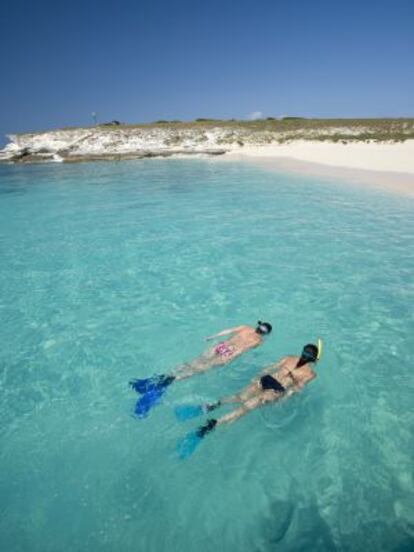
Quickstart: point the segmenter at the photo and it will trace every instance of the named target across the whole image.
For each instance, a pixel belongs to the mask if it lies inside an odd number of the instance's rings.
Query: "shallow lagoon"
[[[414,231],[413,201],[390,194],[262,171],[248,166],[205,160],[151,160],[117,163],[0,167],[0,391],[0,548],[9,552],[104,551],[214,551],[381,550],[408,551],[414,545],[412,400]],[[174,404],[211,400],[243,387],[261,367],[285,354],[293,354],[320,335],[326,345],[316,380],[301,394],[287,402],[255,412],[230,427],[214,431],[187,462],[177,459],[176,441],[200,421],[176,422],[173,412]],[[275,330],[262,348],[249,353],[232,365],[172,386],[161,403],[144,422],[131,416],[136,396],[126,386],[130,377],[162,373],[202,352],[205,336],[232,325],[255,322],[259,318],[271,321]]]

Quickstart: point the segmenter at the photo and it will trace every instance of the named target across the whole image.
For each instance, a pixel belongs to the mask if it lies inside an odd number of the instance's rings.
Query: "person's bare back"
[[[226,364],[231,360],[242,354],[248,350],[256,347],[262,344],[263,340],[262,334],[259,334],[256,329],[249,326],[240,326],[233,329],[233,335],[228,339],[214,346],[211,350],[214,365]]]
[[[297,356],[288,356],[281,359],[277,365],[277,369],[275,371],[271,371],[271,366],[268,373],[278,380],[283,387],[287,390],[292,389],[299,390],[304,387],[304,385],[316,377],[316,373],[312,369],[309,364],[298,367],[298,363],[301,358]]]

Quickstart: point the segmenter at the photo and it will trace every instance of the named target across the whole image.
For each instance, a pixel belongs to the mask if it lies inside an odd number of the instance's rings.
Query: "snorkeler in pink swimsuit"
[[[188,378],[198,373],[202,373],[213,367],[227,364],[245,352],[262,344],[265,336],[271,333],[272,329],[272,325],[266,322],[259,321],[256,328],[245,325],[227,329],[206,338],[207,341],[220,337],[229,336],[229,338],[219,343],[206,351],[199,357],[178,367],[172,374],[166,375],[161,375],[145,379],[136,379],[129,382],[134,390],[143,395],[138,401],[135,408],[135,412],[137,416],[142,417],[146,416],[151,407],[157,403],[167,387],[173,382]]]

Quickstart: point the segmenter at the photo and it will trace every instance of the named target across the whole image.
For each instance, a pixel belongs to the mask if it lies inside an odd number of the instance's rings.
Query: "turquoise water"
[[[264,171],[244,165],[198,160],[151,160],[119,163],[0,167],[0,524],[0,549],[8,552],[107,551],[253,552],[314,550],[409,551],[414,545],[412,400],[414,231],[412,201],[393,195]],[[172,414],[174,405],[215,399],[240,389],[265,365],[285,354],[294,354],[319,335],[324,339],[325,353],[317,368],[318,378],[303,392],[285,403],[263,409],[209,435],[188,461],[178,460],[175,443],[203,419],[179,423]],[[136,395],[127,387],[128,378],[166,372],[203,351],[205,336],[232,325],[255,323],[258,318],[271,321],[275,330],[264,345],[229,366],[172,386],[161,403],[144,422],[131,417]]]

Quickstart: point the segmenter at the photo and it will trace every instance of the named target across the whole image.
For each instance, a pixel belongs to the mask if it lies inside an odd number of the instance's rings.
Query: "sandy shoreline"
[[[248,162],[269,170],[283,171],[326,179],[333,179],[355,184],[361,184],[383,189],[391,192],[414,197],[414,140],[409,140],[403,143],[349,143],[345,144],[320,142],[298,141],[287,144],[266,146],[240,148],[227,153],[221,159],[228,161],[241,161]]]

